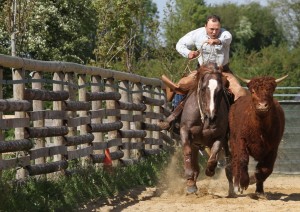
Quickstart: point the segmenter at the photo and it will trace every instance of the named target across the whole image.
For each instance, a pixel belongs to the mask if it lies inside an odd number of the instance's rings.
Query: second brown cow
[[[276,79],[272,77],[258,77],[251,80],[242,80],[247,83],[247,86],[251,94],[251,95],[240,97],[231,107],[229,116],[230,132],[230,146],[232,154],[232,168],[234,180],[234,189],[235,193],[240,192],[248,188],[250,181],[256,182],[256,193],[259,195],[264,195],[264,182],[270,175],[273,171],[274,164],[277,157],[278,148],[283,135],[285,124],[285,119],[283,110],[277,100],[273,99],[273,94],[278,83],[288,76],[285,76],[279,79]],[[248,168],[249,156],[252,156],[257,163],[254,176],[249,177]]]

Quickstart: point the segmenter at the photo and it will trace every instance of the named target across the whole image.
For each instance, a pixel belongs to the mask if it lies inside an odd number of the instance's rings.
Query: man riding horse
[[[205,26],[192,31],[183,36],[178,42],[176,46],[176,49],[180,54],[189,59],[198,59],[198,66],[201,66],[208,62],[213,62],[217,64],[222,71],[223,76],[225,76],[229,82],[229,90],[234,96],[234,101],[240,97],[246,95],[246,91],[239,83],[232,73],[229,67],[229,57],[230,45],[232,40],[232,36],[230,32],[221,27],[221,21],[219,16],[215,15],[209,15],[206,20]],[[161,77],[169,89],[170,87],[175,94],[172,102],[173,110],[172,114],[163,121],[157,123],[161,129],[170,129],[170,123],[174,121],[182,112],[184,101],[182,101],[188,92],[189,88],[193,87],[193,83],[197,83],[193,81],[194,71],[191,75],[186,77],[187,81],[192,84],[185,87],[180,85],[180,81],[184,80],[186,79],[181,79],[178,84],[173,83],[165,76]],[[189,50],[196,47],[197,51]]]

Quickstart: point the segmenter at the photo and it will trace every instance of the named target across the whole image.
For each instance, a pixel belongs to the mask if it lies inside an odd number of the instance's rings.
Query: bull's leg
[[[239,156],[238,152],[236,148],[236,145],[232,145],[234,143],[231,143],[232,158],[231,164],[232,168],[232,172],[234,180],[234,193],[238,193],[239,189],[240,174],[239,173],[240,169],[239,171]],[[234,142],[236,141],[232,141],[230,142]]]
[[[250,180],[248,170],[249,158],[249,154],[246,148],[246,144],[244,140],[242,138],[239,142],[239,162],[238,160],[239,165],[238,167],[240,176],[239,181],[239,182],[241,189],[241,194],[242,192],[242,191],[247,189],[249,185]]]
[[[197,175],[194,171],[193,161],[195,160],[195,155],[193,158],[192,153],[191,143],[190,143],[188,131],[186,127],[181,127],[180,132],[181,140],[183,148],[183,152],[184,166],[185,176],[187,180],[187,192],[190,193],[195,193],[197,190],[196,184],[195,175]]]
[[[256,167],[255,179],[256,181],[256,194],[260,195],[264,195],[264,181],[270,176],[273,171],[274,164],[277,156],[277,150],[276,150],[261,161],[259,161]]]
[[[206,171],[205,170],[206,175],[211,177],[212,176],[215,174],[215,169],[217,165],[217,155],[221,149],[221,141],[217,140],[219,141],[215,141],[211,149],[211,154],[208,160],[207,164]]]
[[[230,151],[229,150],[228,142],[226,140],[224,144],[225,160],[226,165],[225,167],[225,171],[227,179],[229,184],[228,197],[233,197],[235,196],[233,184],[233,182],[232,167],[231,160],[232,160]]]
[[[233,169],[232,167],[234,179],[234,192],[237,193],[240,191],[242,193],[244,189],[247,189],[249,184],[248,164],[249,162],[249,155],[246,148],[245,141],[242,139],[231,139],[230,142],[232,153],[233,162],[232,163]]]

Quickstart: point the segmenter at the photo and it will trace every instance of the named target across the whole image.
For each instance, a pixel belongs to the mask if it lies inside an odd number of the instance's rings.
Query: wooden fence
[[[136,162],[142,155],[157,154],[163,149],[171,148],[174,144],[174,140],[167,131],[161,131],[156,124],[157,120],[161,119],[170,114],[166,104],[162,81],[158,79],[148,78],[133,74],[72,63],[64,62],[52,62],[32,60],[4,55],[0,55],[0,114],[0,170],[17,170],[16,179],[22,179],[28,176],[43,175],[55,172],[68,173],[68,165],[75,160],[83,166],[90,164],[102,164],[108,153],[115,164],[122,163],[126,164]],[[4,71],[6,77],[12,73],[9,79],[3,78]],[[13,93],[12,97],[7,95]]]

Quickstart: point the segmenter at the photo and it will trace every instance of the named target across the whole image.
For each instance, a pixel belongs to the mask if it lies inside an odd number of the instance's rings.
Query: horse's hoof
[[[197,186],[195,185],[191,186],[187,186],[187,194],[195,194],[197,191]]]
[[[213,175],[214,177],[215,171],[215,170],[212,171],[208,169],[207,168],[205,172],[206,176],[212,177]]]

